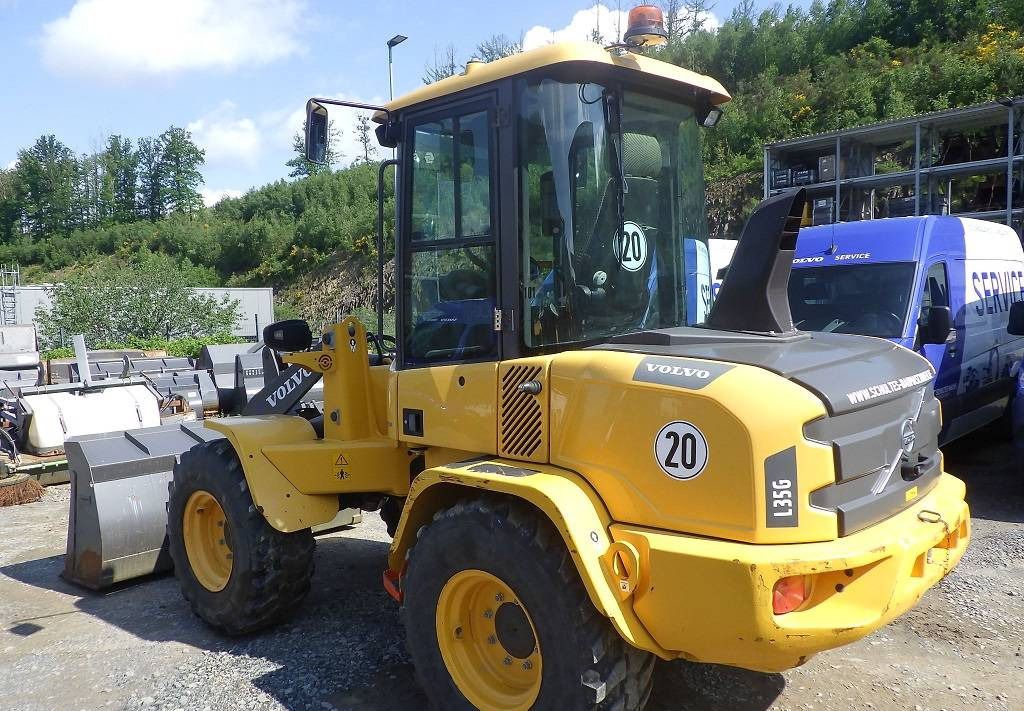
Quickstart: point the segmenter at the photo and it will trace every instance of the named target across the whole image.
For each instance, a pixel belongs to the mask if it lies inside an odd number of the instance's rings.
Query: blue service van
[[[941,400],[944,423],[940,443],[948,442],[1008,414],[1024,352],[1024,337],[1007,332],[1010,305],[1024,300],[1024,252],[1017,234],[1006,225],[952,216],[929,216],[881,219],[800,229],[789,285],[790,302],[795,326],[804,330],[861,334],[887,339],[926,356],[935,369],[935,394]]]

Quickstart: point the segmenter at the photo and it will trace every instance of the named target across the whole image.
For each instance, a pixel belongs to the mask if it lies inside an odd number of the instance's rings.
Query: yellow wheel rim
[[[186,552],[192,572],[203,587],[212,592],[219,592],[226,586],[232,571],[232,552],[230,546],[229,530],[223,509],[215,497],[205,490],[196,490],[189,498],[184,509],[183,522],[183,535]]]
[[[479,570],[465,570],[452,577],[441,591],[436,612],[436,631],[440,652],[450,675],[462,694],[476,707],[490,711],[527,711],[535,702],[541,687],[542,673],[541,655],[535,628],[528,612],[512,589],[495,575]]]

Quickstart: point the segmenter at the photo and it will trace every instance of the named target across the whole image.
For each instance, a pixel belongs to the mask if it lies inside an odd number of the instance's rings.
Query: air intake
[[[526,365],[514,365],[505,369],[501,376],[500,385],[499,436],[498,449],[501,456],[539,461],[546,461],[546,448],[541,447],[545,441],[544,434],[547,394],[538,388],[544,386],[539,380],[543,372],[542,366]]]
[[[715,329],[780,334],[791,334],[794,330],[788,297],[788,283],[806,196],[803,188],[763,200],[750,216],[738,242],[728,271],[705,325]]]

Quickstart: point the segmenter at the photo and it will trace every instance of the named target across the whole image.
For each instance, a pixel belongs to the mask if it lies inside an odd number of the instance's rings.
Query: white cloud
[[[68,14],[44,25],[40,42],[44,62],[50,69],[63,74],[110,80],[120,80],[171,75],[186,71],[209,69],[231,70],[240,66],[262,65],[302,51],[299,31],[306,0],[175,0],[171,3],[139,0],[77,0]]]
[[[15,158],[8,163],[6,165],[4,169],[9,171],[14,169],[17,165],[19,160]]]
[[[243,191],[236,189],[218,189],[202,188],[200,191],[204,204],[209,207],[214,205],[221,200],[227,198],[237,198],[243,196]]]
[[[297,101],[292,105],[265,112],[258,119],[259,124],[267,133],[268,144],[277,149],[291,149],[295,134],[302,131],[305,118],[305,109],[304,104]]]
[[[257,164],[262,149],[263,139],[261,130],[251,118],[235,116],[235,105],[230,101],[225,101],[210,113],[188,124],[187,129],[191,132],[195,143],[205,150],[206,161],[210,163],[233,163],[253,167]]]
[[[617,41],[620,36],[620,32],[626,28],[628,12],[613,10],[602,4],[598,3],[587,9],[577,11],[567,26],[557,30],[539,25],[533,27],[524,34],[523,45],[526,50],[557,42],[578,41],[593,41],[595,30],[601,37],[603,42],[610,43]]]
[[[527,50],[558,42],[582,41],[594,41],[595,34],[599,36],[602,43],[609,44],[620,41],[622,32],[627,28],[628,12],[613,10],[600,2],[589,8],[577,11],[567,26],[556,30],[540,25],[534,26],[523,35],[523,47]],[[719,20],[710,12],[703,12],[699,16],[703,22],[703,29],[714,29],[720,26]],[[684,16],[679,21],[685,26],[690,23]]]

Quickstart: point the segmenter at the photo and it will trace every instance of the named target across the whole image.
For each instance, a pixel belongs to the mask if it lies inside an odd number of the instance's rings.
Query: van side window
[[[922,295],[919,324],[923,328],[927,328],[929,313],[929,309],[933,306],[949,306],[947,273],[945,263],[941,262],[932,265],[928,271]]]

